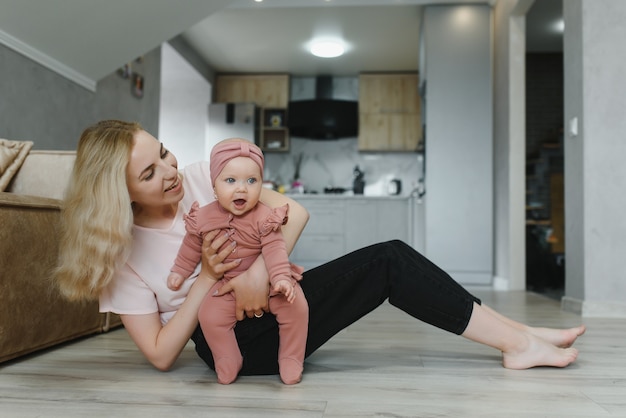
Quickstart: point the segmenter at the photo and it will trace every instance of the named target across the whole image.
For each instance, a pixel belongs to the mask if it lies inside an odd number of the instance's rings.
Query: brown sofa
[[[27,354],[84,336],[104,332],[122,324],[117,315],[99,313],[97,302],[75,303],[65,300],[56,290],[50,280],[50,273],[57,259],[60,216],[60,203],[75,157],[75,152],[31,150],[5,192],[0,192],[0,363]]]

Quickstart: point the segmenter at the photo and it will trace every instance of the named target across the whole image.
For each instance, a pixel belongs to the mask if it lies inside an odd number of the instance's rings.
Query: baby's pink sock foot
[[[295,360],[291,358],[284,358],[279,360],[279,367],[280,377],[283,383],[287,385],[291,385],[299,383],[301,381],[303,369],[303,365],[302,362]]]
[[[215,361],[215,371],[216,369],[218,383],[226,385],[231,383],[235,381],[242,366],[242,358],[223,357]]]

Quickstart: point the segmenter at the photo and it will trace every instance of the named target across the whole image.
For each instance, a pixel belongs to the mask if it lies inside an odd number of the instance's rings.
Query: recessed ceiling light
[[[345,50],[344,45],[338,41],[326,40],[320,41],[314,41],[310,47],[310,51],[313,55],[324,58],[330,58],[337,57],[343,55]]]
[[[564,21],[563,19],[559,19],[552,24],[552,28],[554,32],[559,33],[563,33],[564,31]]]

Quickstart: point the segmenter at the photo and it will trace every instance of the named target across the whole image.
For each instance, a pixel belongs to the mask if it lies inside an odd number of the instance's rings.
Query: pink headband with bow
[[[214,146],[211,152],[210,159],[210,175],[212,184],[215,184],[215,180],[226,164],[235,157],[245,157],[250,158],[260,167],[261,175],[263,174],[264,164],[264,159],[263,154],[259,147],[252,143],[247,141],[229,141],[225,140]]]

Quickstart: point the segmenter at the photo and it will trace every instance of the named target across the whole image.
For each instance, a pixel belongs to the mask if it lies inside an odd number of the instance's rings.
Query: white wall
[[[161,48],[162,54],[160,111],[159,124],[159,139],[176,155],[180,168],[202,159],[208,159],[206,140],[206,135],[208,119],[208,105],[211,100],[211,86],[170,44],[164,43]]]
[[[374,196],[387,195],[389,182],[393,177],[402,180],[402,195],[407,196],[416,185],[421,172],[421,165],[418,153],[359,153],[358,148],[358,138],[348,138],[336,140],[322,141],[291,137],[291,149],[289,153],[265,153],[266,163],[265,175],[267,179],[282,184],[288,184],[292,181],[295,168],[294,162],[297,155],[304,154],[300,174],[307,190],[322,193],[325,187],[337,187],[352,189],[354,176],[352,171],[357,164],[365,174],[365,195]]]

